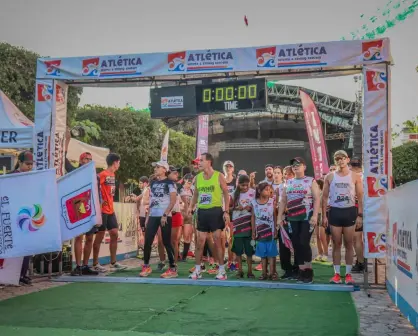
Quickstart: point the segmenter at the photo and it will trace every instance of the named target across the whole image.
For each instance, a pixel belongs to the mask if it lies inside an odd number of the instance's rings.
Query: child
[[[246,175],[240,175],[238,179],[238,185],[231,197],[230,209],[232,212],[232,219],[231,228],[233,235],[232,251],[236,256],[236,260],[238,264],[238,269],[237,278],[243,278],[244,274],[242,268],[242,255],[245,253],[248,267],[247,278],[254,278],[252,271],[252,257],[254,253],[254,249],[251,243],[252,235],[251,216],[252,208],[251,203],[254,199],[255,195],[255,190],[249,188],[250,178]]]
[[[252,205],[253,209],[251,222],[252,226],[252,233],[253,239],[257,240],[256,252],[256,256],[262,258],[262,274],[258,280],[268,280],[267,264],[269,261],[270,267],[270,280],[277,280],[278,278],[277,274],[275,271],[275,259],[278,255],[277,244],[274,238],[277,236],[277,230],[276,226],[277,220],[277,214],[275,210],[276,206],[274,199],[270,197],[272,192],[272,187],[266,182],[262,182],[257,186],[256,195],[256,199],[252,201]]]

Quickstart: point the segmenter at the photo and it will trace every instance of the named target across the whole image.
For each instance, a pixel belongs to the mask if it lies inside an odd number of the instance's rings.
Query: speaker
[[[353,128],[353,156],[357,157],[362,158],[363,152],[363,148],[362,129],[362,125],[354,125]]]

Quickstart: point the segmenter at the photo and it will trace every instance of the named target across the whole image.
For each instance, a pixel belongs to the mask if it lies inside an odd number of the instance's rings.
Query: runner
[[[290,163],[296,178],[288,180],[282,194],[278,218],[282,218],[285,210],[287,208],[287,216],[292,233],[292,243],[294,250],[295,261],[299,267],[298,283],[312,283],[314,275],[312,267],[312,252],[310,244],[311,237],[318,220],[318,216],[320,204],[320,193],[319,188],[315,180],[311,177],[305,177],[306,163],[302,157],[295,157]]]
[[[184,201],[183,200],[182,213],[184,218],[183,233],[183,244],[182,261],[186,261],[188,256],[190,257],[194,257],[194,253],[190,249],[191,244],[193,236],[193,229],[192,216],[189,215],[189,209],[191,201],[193,194],[192,188],[193,176],[190,174],[186,174],[183,178],[183,183],[184,181],[183,187],[181,190],[180,195]]]
[[[146,215],[148,211],[149,203],[150,190],[149,187],[149,178],[145,176],[142,176],[139,180],[139,187],[141,191],[141,195],[138,196],[137,201],[138,213],[139,211],[140,226],[142,233],[145,233],[145,225]]]
[[[272,185],[274,193],[274,196],[273,196],[276,201],[280,200],[279,199],[284,186],[283,179],[283,170],[281,166],[275,166],[273,172],[273,181]]]
[[[234,175],[234,165],[232,161],[225,161],[223,165],[223,170],[226,182],[228,187],[228,191],[231,196],[236,187],[237,180]]]
[[[359,227],[356,227],[354,237],[354,248],[356,255],[357,259],[352,269],[352,273],[362,273],[365,269],[364,249],[363,236],[363,226]],[[350,167],[352,172],[360,175],[363,182],[363,175],[362,162],[361,158],[354,157],[350,161]],[[358,199],[356,196],[356,206],[358,209]]]
[[[174,252],[174,258],[176,264],[179,257],[179,247],[183,224],[183,216],[181,212],[181,204],[185,201],[180,195],[182,191],[183,186],[181,184],[177,183],[179,179],[179,173],[180,169],[173,166],[169,166],[169,173],[168,178],[175,183],[175,185],[177,192],[176,201],[175,205],[172,210],[172,223],[171,240],[171,244],[173,248]]]
[[[222,241],[223,239],[222,247],[223,245],[222,255],[224,258],[225,254],[225,248],[228,248],[228,268],[231,272],[236,270],[235,259],[235,254],[231,251],[232,243],[232,235],[230,231],[230,227],[228,225],[222,233]],[[234,175],[234,163],[231,161],[225,161],[223,165],[223,170],[227,184],[230,197],[231,197],[235,190],[237,185],[237,179]],[[230,215],[231,217],[231,212]]]
[[[315,230],[318,253],[317,257],[313,260],[323,262],[327,262],[328,260],[328,252],[329,240],[327,239],[327,235],[325,231],[325,229],[322,225],[322,194],[324,182],[322,179],[316,181],[320,189],[321,204],[320,209],[318,216],[318,224]]]
[[[123,266],[116,261],[119,228],[113,205],[113,198],[116,190],[115,177],[115,173],[119,168],[121,159],[119,155],[111,153],[106,157],[106,161],[108,168],[100,173],[98,176],[102,200],[102,225],[97,230],[93,245],[93,270],[100,272],[106,272],[105,268],[99,264],[99,256],[100,248],[107,229],[110,237],[110,244],[109,244],[111,264],[111,269],[117,271],[126,269],[126,266]]]
[[[242,267],[242,255],[245,253],[248,267],[247,278],[254,278],[252,271],[252,257],[254,253],[254,249],[251,243],[252,236],[251,217],[252,208],[251,203],[255,196],[255,190],[249,188],[250,178],[246,175],[241,175],[238,179],[238,186],[235,190],[231,200],[230,209],[232,213],[232,220],[231,229],[233,233],[232,251],[235,255],[238,266],[238,270],[237,277],[242,279],[244,275]]]
[[[271,196],[272,192],[272,186],[267,182],[263,181],[257,186],[256,197],[252,202],[252,208],[253,208],[251,221],[252,229],[252,238],[257,241],[255,256],[262,258],[262,274],[259,278],[259,280],[277,280],[278,278],[274,268],[275,264],[275,260],[278,254],[276,238],[277,236],[277,230],[276,226],[277,220],[275,208],[276,208],[276,204],[274,200]],[[268,276],[267,266],[268,262],[270,265],[270,276]]]
[[[162,239],[166,250],[169,261],[169,269],[160,276],[164,278],[172,278],[178,276],[174,256],[174,250],[171,243],[172,221],[172,210],[176,203],[177,199],[177,191],[174,182],[167,178],[169,171],[169,164],[164,161],[160,161],[153,164],[156,180],[152,181],[150,185],[150,206],[146,221],[146,226],[144,250],[144,263],[139,277],[148,277],[152,272],[150,264],[151,250],[152,244],[159,228],[161,228]]]
[[[348,164],[350,160],[346,152],[341,149],[334,154],[334,160],[337,165],[337,171],[328,175],[325,180],[323,194],[323,212],[325,213],[329,202],[330,207],[329,218],[323,215],[323,226],[330,224],[333,243],[333,261],[335,274],[330,281],[332,283],[342,283],[340,274],[341,252],[342,241],[344,237],[346,267],[345,284],[354,284],[351,272],[353,261],[353,243],[355,228],[359,228],[362,226],[363,206],[363,187],[360,175],[349,170]],[[358,210],[355,206],[355,201],[356,195],[359,201]]]
[[[197,203],[197,237],[196,260],[196,264],[194,272],[189,276],[193,279],[197,279],[201,278],[201,263],[203,248],[206,240],[209,234],[213,233],[215,247],[212,252],[216,260],[219,260],[219,269],[215,279],[223,280],[227,279],[223,257],[221,253],[222,248],[221,243],[221,232],[225,229],[225,224],[229,224],[229,211],[223,211],[222,207],[229,210],[229,196],[226,181],[223,175],[213,169],[213,156],[207,152],[201,155],[199,166],[201,172],[196,176],[195,185],[196,189],[193,196],[191,204],[191,210]]]

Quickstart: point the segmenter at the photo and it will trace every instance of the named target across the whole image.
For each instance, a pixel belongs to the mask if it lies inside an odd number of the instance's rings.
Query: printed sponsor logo
[[[367,90],[370,92],[376,91],[385,90],[387,86],[387,77],[386,72],[372,71],[366,71],[366,78]]]
[[[99,65],[100,59],[98,56],[97,58],[93,58],[85,59],[82,61],[82,76],[93,77],[95,77],[99,75]]]
[[[277,55],[277,67],[290,67],[313,66],[322,66],[327,64],[323,58],[327,53],[325,46],[317,45],[312,45],[306,46],[302,45],[295,47],[282,48],[278,50]]]
[[[70,230],[74,229],[91,221],[92,217],[96,215],[94,203],[92,196],[92,184],[90,183],[69,194],[63,196],[61,200],[62,214],[67,228]]]
[[[37,98],[38,102],[44,102],[49,101],[52,99],[53,95],[53,89],[52,85],[50,85],[38,83],[37,86]]]
[[[161,97],[161,109],[175,109],[182,108],[184,107],[183,100],[183,96],[174,96],[170,97]]]
[[[369,128],[369,141],[365,143],[369,166],[369,173],[376,175],[387,175],[388,159],[388,138],[387,131],[380,129],[378,125],[374,125]],[[387,185],[387,181],[384,183]]]
[[[231,51],[218,51],[208,50],[201,52],[185,52],[185,51],[168,54],[167,64],[168,62],[168,71],[173,72],[182,72],[187,71],[187,72],[210,71],[219,71],[234,70],[234,58]]]
[[[379,197],[383,196],[387,193],[388,189],[387,177],[383,177],[377,178],[372,176],[368,176],[367,179],[368,197]]]
[[[23,231],[30,232],[35,232],[39,230],[45,223],[46,219],[40,204],[35,204],[30,207],[23,207],[18,211],[17,220],[17,224],[19,228]]]
[[[362,47],[363,61],[375,61],[382,60],[382,58],[383,40],[379,40],[375,41],[370,41],[364,42],[362,43]]]
[[[105,77],[136,76],[141,75],[142,59],[138,55],[134,56],[120,56],[98,57],[86,59],[82,60],[82,68],[81,75],[87,77]]]
[[[382,253],[386,252],[386,236],[384,233],[368,232],[367,233],[367,237],[369,253]]]
[[[168,65],[168,71],[173,72],[181,72],[185,71],[186,65],[185,67],[186,59],[186,51],[181,51],[183,52],[179,52],[168,54],[168,61],[167,59]]]
[[[44,61],[44,63],[46,67],[46,75],[51,76],[60,76],[60,71],[59,66],[60,68],[62,60],[47,60],[49,61]]]
[[[276,52],[276,47],[268,47],[264,48],[260,48],[256,49],[256,53],[257,67],[266,68],[274,68],[275,66]]]

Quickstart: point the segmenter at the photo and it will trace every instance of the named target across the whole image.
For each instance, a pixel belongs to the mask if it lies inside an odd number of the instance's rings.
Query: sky
[[[171,51],[256,46],[279,44],[334,41],[365,24],[366,18],[376,14],[377,8],[384,6],[389,0],[299,0],[277,1],[222,0],[200,1],[180,0],[174,1],[121,0],[117,1],[101,0],[38,0],[34,1],[16,0],[0,0],[0,40],[34,51],[44,56],[58,57],[73,56],[87,56]],[[395,64],[392,71],[392,125],[399,124],[418,115],[418,73],[414,70],[418,65],[418,13],[387,31],[386,37],[391,39],[392,54]],[[80,103],[124,107],[128,103],[137,108],[147,107],[149,102],[149,88],[85,88]],[[286,81],[287,84],[298,85],[350,100],[355,100],[356,87],[352,77],[340,77],[323,79]],[[248,16],[249,26],[244,26],[244,15]],[[364,19],[359,16],[365,14]]]

